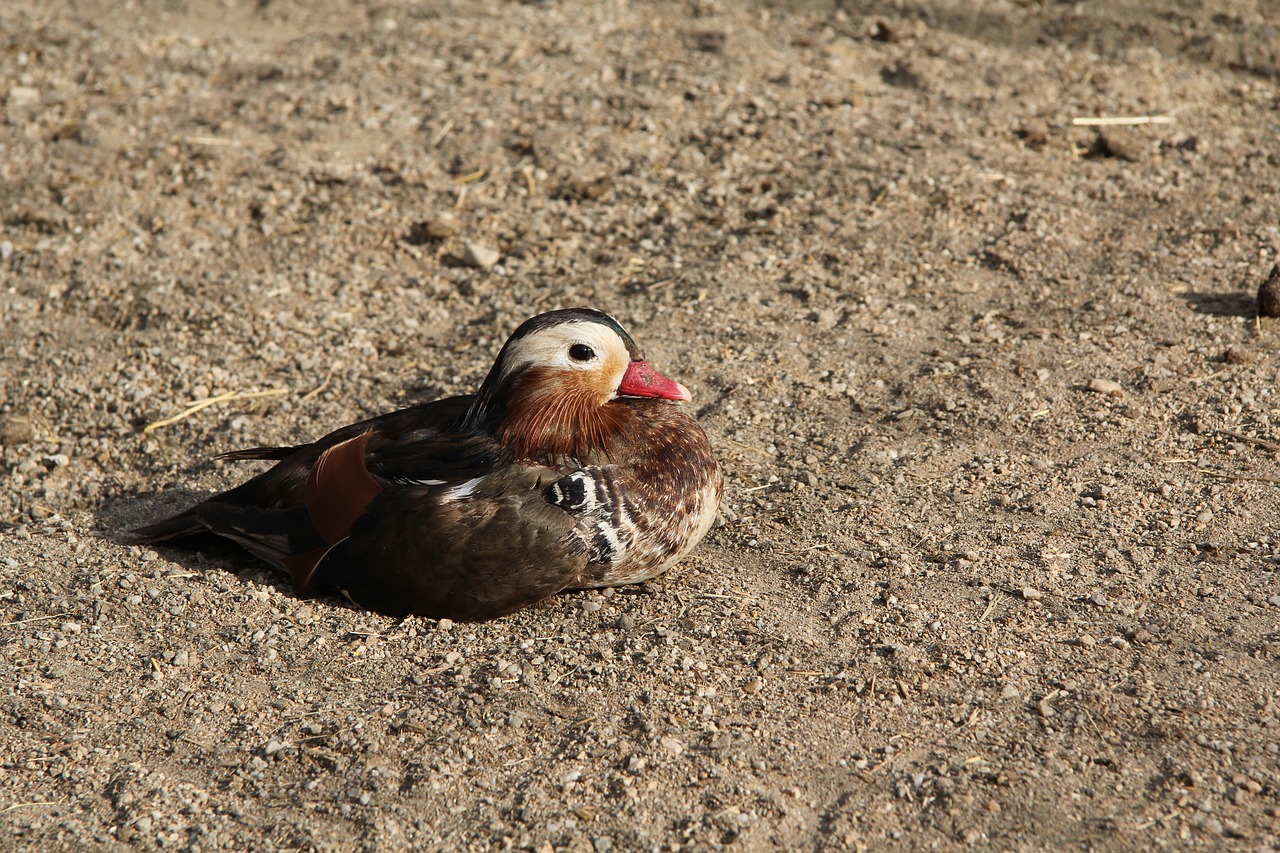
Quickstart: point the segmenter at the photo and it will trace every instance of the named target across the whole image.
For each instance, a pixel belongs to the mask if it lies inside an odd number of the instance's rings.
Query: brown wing
[[[277,465],[239,485],[183,512],[135,530],[135,534],[142,542],[156,542],[206,532],[231,535],[210,523],[212,516],[223,520],[233,515],[243,523],[244,513],[228,513],[224,508],[275,510],[303,507],[307,502],[307,485],[313,467],[326,451],[364,433],[369,433],[367,455],[395,454],[395,447],[407,442],[418,442],[433,436],[450,433],[467,409],[474,397],[462,396],[437,401],[397,411],[341,428],[312,443],[294,448],[257,448],[227,455],[234,459],[280,459]],[[250,527],[260,531],[270,519],[258,518]],[[268,557],[274,562],[280,563],[279,557]]]
[[[366,454],[371,434],[366,432],[327,449],[311,468],[306,485],[306,504],[311,524],[323,540],[332,544],[347,536],[353,524],[366,510],[369,504],[382,490],[382,486],[369,472],[366,462]]]
[[[382,485],[368,472],[366,454],[371,432],[365,432],[326,449],[311,467],[306,484],[306,513],[310,528],[324,544],[305,549],[295,548],[277,560],[289,573],[298,592],[306,592],[310,588],[315,567],[332,545],[346,537],[355,521],[365,512],[369,504],[382,490]]]
[[[343,592],[358,605],[393,615],[419,615],[477,621],[503,615],[579,584],[589,560],[571,516],[546,502],[540,492],[522,488],[504,496],[472,499],[433,505],[424,503],[412,490],[388,489],[373,500],[368,513],[355,523],[350,536],[330,549],[316,568],[313,580],[315,587]]]

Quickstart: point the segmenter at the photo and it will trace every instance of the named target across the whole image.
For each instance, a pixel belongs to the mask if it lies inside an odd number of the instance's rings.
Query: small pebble
[[[1111,157],[1131,162],[1139,160],[1144,150],[1143,138],[1133,131],[1122,127],[1110,127],[1103,129],[1099,129],[1095,145],[1095,152],[1104,156]]]
[[[758,677],[752,677],[745,682],[742,688],[743,692],[749,695],[754,695],[760,692],[763,686],[763,680]]]
[[[469,241],[465,243],[464,250],[461,260],[465,265],[475,268],[483,269],[491,267],[497,264],[501,257],[500,253],[495,249],[484,244]]]
[[[1233,347],[1228,347],[1222,354],[1222,361],[1227,364],[1237,365],[1250,364],[1253,360],[1253,355],[1249,351]]]
[[[33,418],[23,415],[9,415],[0,422],[0,444],[7,445],[29,443],[36,437],[36,423]]]
[[[1021,596],[1024,600],[1038,600],[1042,598],[1042,594],[1037,588],[1029,587],[1023,587],[1020,592]]]
[[[8,91],[8,101],[10,105],[24,106],[39,102],[41,98],[41,93],[39,89],[35,87],[26,85],[12,85]]]
[[[432,239],[442,240],[456,235],[459,231],[458,219],[453,213],[445,211],[434,214],[427,218],[421,225],[421,229],[424,235]]]
[[[1117,381],[1101,378],[1092,378],[1087,385],[1087,390],[1096,393],[1105,394],[1111,396],[1122,396],[1124,392],[1122,386]]]

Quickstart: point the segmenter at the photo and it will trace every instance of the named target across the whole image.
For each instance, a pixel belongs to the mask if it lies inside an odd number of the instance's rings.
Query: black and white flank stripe
[[[612,466],[588,466],[558,480],[545,488],[543,493],[548,502],[578,517],[577,532],[582,539],[591,563],[619,563],[636,537],[636,529],[632,514]]]

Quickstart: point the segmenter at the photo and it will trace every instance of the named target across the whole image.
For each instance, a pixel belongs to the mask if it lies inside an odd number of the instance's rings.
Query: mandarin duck
[[[183,512],[134,531],[142,542],[152,543],[206,533],[224,536],[289,574],[298,592],[335,591],[366,608],[395,616],[414,615],[475,621],[501,616],[565,590],[639,583],[659,575],[686,555],[712,526],[723,490],[723,474],[704,431],[678,403],[691,399],[687,388],[651,367],[627,332],[609,315],[587,307],[541,313],[520,325],[503,346],[478,392],[410,407],[338,429],[315,442],[291,447],[258,447],[225,455],[236,460],[275,460],[274,467]]]

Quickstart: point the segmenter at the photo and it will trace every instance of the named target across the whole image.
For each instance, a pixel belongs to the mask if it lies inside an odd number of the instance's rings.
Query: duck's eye
[[[582,362],[586,362],[595,358],[595,352],[590,346],[579,343],[572,345],[569,349],[569,355],[575,361]]]

